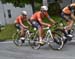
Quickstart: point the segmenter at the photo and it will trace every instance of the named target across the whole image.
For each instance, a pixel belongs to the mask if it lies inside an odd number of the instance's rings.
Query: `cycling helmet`
[[[41,10],[48,11],[48,7],[46,6],[41,6]]]
[[[23,15],[27,15],[27,12],[26,11],[22,11],[21,14]]]

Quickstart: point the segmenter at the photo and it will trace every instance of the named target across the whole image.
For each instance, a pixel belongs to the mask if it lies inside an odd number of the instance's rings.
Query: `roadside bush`
[[[56,3],[50,3],[48,6],[49,10],[48,11],[50,15],[59,15],[61,11],[60,6],[58,2],[54,2]]]
[[[35,3],[35,12],[40,10],[40,8],[42,4],[38,3]]]

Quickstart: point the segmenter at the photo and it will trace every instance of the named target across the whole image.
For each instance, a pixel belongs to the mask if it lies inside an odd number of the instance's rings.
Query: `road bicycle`
[[[45,44],[40,44],[39,41],[38,31],[36,31],[33,39],[31,40],[29,40],[29,42],[30,46],[34,49],[38,49],[42,46],[46,44],[50,45],[48,46],[55,50],[61,50],[63,48],[64,44],[63,38],[61,37],[63,37],[63,33],[60,31],[56,29],[55,28],[53,32],[51,29],[52,28],[47,27],[42,29],[46,30],[46,33],[43,39],[44,43]],[[53,26],[56,28],[58,25]]]
[[[20,36],[20,30],[18,28],[17,31],[12,35],[13,43],[18,46],[24,46],[22,45],[30,40],[33,33],[31,32],[27,29],[26,28],[24,32],[25,34],[23,41]]]

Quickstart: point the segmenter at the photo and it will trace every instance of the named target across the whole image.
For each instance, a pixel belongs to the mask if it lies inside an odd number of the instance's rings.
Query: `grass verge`
[[[10,39],[12,39],[12,35],[16,30],[13,24],[8,24],[7,26],[6,24],[3,30],[1,30],[0,35],[0,41],[12,40]]]

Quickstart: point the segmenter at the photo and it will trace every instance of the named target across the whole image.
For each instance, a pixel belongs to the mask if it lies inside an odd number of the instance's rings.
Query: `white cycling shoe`
[[[74,35],[68,34],[67,36],[72,38],[73,36]]]

